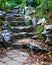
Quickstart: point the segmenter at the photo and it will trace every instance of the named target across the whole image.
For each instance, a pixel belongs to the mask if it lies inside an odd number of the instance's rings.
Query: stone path
[[[44,55],[40,54],[42,55],[37,55],[36,53],[34,54],[30,54],[27,52],[23,50],[11,50],[7,52],[6,51],[6,56],[2,55],[5,57],[0,57],[0,65],[43,65],[45,61],[43,61],[43,57],[45,60],[46,55],[44,58]],[[52,60],[49,62],[48,63],[47,60],[45,65],[52,65]]]
[[[12,50],[8,52],[6,52],[6,56],[5,56],[2,58],[0,58],[0,65],[22,65],[27,62],[27,60],[29,56],[30,55],[26,52],[21,51],[17,50]]]

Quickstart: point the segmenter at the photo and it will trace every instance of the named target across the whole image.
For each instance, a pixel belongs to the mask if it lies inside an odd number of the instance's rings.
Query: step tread
[[[23,35],[27,34],[25,35],[29,34],[30,34],[30,35],[35,33],[31,32],[27,33],[29,32],[21,32],[19,33],[13,33],[13,35]]]
[[[12,30],[14,28],[24,29],[22,28],[29,28],[33,26],[17,26],[15,27],[11,26]]]

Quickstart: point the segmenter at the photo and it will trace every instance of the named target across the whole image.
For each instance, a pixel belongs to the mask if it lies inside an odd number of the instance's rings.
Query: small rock
[[[46,34],[48,32],[46,30],[42,32],[42,34]]]
[[[18,9],[14,9],[10,11],[10,13],[15,14],[17,14],[19,12]]]
[[[24,44],[23,47],[24,48],[29,49],[29,51],[33,51],[39,53],[46,52],[44,51],[48,52],[49,50],[48,48],[48,50],[45,48],[41,48],[41,46],[40,46],[35,43],[26,43],[28,44]]]
[[[33,36],[32,39],[36,39],[37,41],[38,37],[39,36]]]
[[[25,20],[31,20],[31,17],[27,15],[25,15]]]
[[[45,25],[44,29],[45,27],[46,31],[48,29],[52,30],[52,25]]]
[[[19,9],[21,7],[19,6],[15,6],[14,9]]]
[[[0,11],[0,18],[4,18],[6,14],[4,11]]]
[[[36,18],[34,18],[32,19],[32,23],[36,28],[37,22]]]
[[[1,34],[6,42],[10,41],[12,36],[12,32],[7,30],[3,30],[1,33]]]
[[[41,19],[37,21],[39,22],[36,24],[43,24],[47,22],[48,21],[44,18]]]
[[[5,21],[4,23],[4,27],[6,30],[10,30],[9,24],[8,21]]]
[[[25,6],[25,14],[29,15],[27,14],[30,13],[35,13],[36,11],[32,8],[34,7],[28,6],[29,7]]]

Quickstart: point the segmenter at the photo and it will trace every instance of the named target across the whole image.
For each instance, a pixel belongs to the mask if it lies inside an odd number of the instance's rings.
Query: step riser
[[[24,19],[23,18],[15,17],[16,18],[12,17],[7,18],[8,21],[24,21]]]
[[[22,22],[18,21],[17,21],[15,22],[9,22],[11,26],[24,26],[25,24],[25,22],[21,21]]]
[[[22,29],[16,28],[11,29],[12,32],[14,33],[25,32],[33,32],[34,28],[33,30],[33,27],[29,27],[31,28],[26,28]]]

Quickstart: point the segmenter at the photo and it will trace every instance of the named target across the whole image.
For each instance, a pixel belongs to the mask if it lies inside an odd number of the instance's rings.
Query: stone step
[[[30,33],[26,32],[21,32],[19,33],[13,33],[13,38],[20,39],[24,38],[31,37],[35,35],[33,32],[28,32]]]
[[[12,16],[14,17],[7,17],[7,21],[24,21],[24,18],[22,17],[18,17]]]
[[[11,26],[16,26],[23,25],[21,26],[25,25],[24,21],[11,21],[9,22]]]
[[[33,52],[31,51],[38,53],[50,52],[51,50],[50,49],[45,46],[47,45],[43,46],[41,42],[38,42],[32,39],[27,38],[25,39],[20,39],[13,43],[12,47],[16,49],[20,49],[21,48],[25,49],[29,52]]]
[[[11,31],[15,33],[22,32],[32,32],[34,29],[34,27],[30,26],[19,26],[17,27],[11,27]]]
[[[32,22],[28,21],[29,22],[21,21],[11,21],[9,22],[11,26],[27,26],[32,25]]]
[[[23,21],[26,20],[22,17],[14,17],[17,21],[21,20],[19,21]]]

